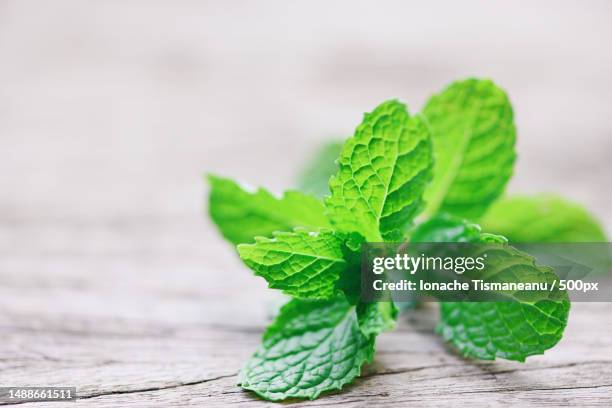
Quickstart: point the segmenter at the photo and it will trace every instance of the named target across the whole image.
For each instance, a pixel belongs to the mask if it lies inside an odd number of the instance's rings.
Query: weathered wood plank
[[[150,405],[182,404],[186,406],[236,404],[257,406],[262,402],[235,386],[236,374],[244,361],[256,346],[267,321],[266,303],[271,302],[270,291],[252,282],[251,277],[241,269],[212,271],[202,262],[210,255],[208,249],[186,258],[160,253],[143,261],[140,255],[119,257],[109,264],[99,257],[75,256],[24,258],[20,255],[3,257],[3,266],[13,265],[13,272],[5,273],[0,298],[1,318],[0,384],[23,385],[75,385],[87,406]],[[612,324],[609,304],[574,304],[566,335],[560,344],[545,355],[530,358],[527,363],[466,361],[456,355],[432,332],[438,314],[435,304],[426,304],[422,310],[407,313],[402,319],[398,331],[380,336],[376,361],[366,368],[363,377],[344,391],[319,400],[320,404],[352,405],[385,403],[422,405],[450,403],[481,406],[509,401],[529,405],[560,404],[566,401],[583,404],[609,404],[612,384],[612,339],[596,333]],[[33,281],[29,276],[53,267],[59,261],[64,269],[52,280]],[[229,250],[225,255],[229,264],[234,264]],[[165,272],[173,265],[176,272],[170,276]],[[88,281],[86,285],[78,284],[80,278]]]

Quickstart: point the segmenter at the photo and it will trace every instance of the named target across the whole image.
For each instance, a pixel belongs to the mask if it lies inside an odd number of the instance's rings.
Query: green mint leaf
[[[555,195],[542,194],[533,196],[522,196],[504,197],[495,202],[480,221],[482,226],[486,230],[501,234],[507,237],[509,241],[518,243],[561,242],[606,242],[607,238],[601,226],[593,216],[581,206]]]
[[[300,229],[290,232],[273,232],[273,238],[256,237],[254,244],[242,244],[237,247],[241,259],[259,276],[263,277],[269,283],[269,287],[283,290],[286,294],[300,298],[325,299],[333,297],[336,292],[336,284],[340,277],[347,267],[343,252],[343,239],[331,230],[322,230],[314,232]]]
[[[339,171],[329,181],[331,196],[324,201],[330,218],[335,228],[343,232],[356,232],[364,236],[367,241],[373,242],[401,240],[404,229],[412,220],[422,207],[421,197],[427,183],[430,179],[432,162],[429,129],[421,115],[410,117],[404,105],[397,101],[388,101],[380,105],[372,112],[365,115],[362,123],[357,127],[354,137],[347,140],[338,159]]]
[[[426,208],[425,213],[430,216],[434,215],[439,211],[470,219],[475,219],[484,213],[491,202],[501,194],[512,173],[515,156],[514,146],[515,140],[515,130],[512,107],[505,92],[489,80],[470,79],[453,83],[441,93],[433,96],[427,103],[423,111],[431,126],[434,157],[434,178],[425,193]]]
[[[314,197],[298,192],[286,192],[281,198],[277,198],[264,189],[259,189],[255,191],[247,191],[235,182],[229,179],[210,175],[208,179],[211,186],[209,201],[209,209],[211,217],[224,237],[234,244],[253,242],[255,236],[271,236],[274,231],[290,230],[296,227],[321,228],[329,227],[329,223],[325,215],[322,203]]]
[[[281,309],[280,314],[264,334],[263,343],[247,363],[240,375],[240,383],[243,388],[253,391],[263,398],[274,401],[289,398],[301,398],[316,399],[322,392],[340,389],[359,375],[363,363],[371,361],[374,353],[374,336],[366,336],[360,328],[355,306],[350,305],[342,296],[328,300],[292,300]]]
[[[441,320],[437,329],[444,339],[454,345],[464,356],[482,359],[491,360],[497,357],[512,360],[523,361],[529,356],[539,354],[552,347],[561,339],[567,323],[570,305],[566,291],[556,291],[545,293],[538,293],[538,297],[520,297],[519,293],[507,302],[440,302]],[[551,268],[537,265],[534,258],[507,245],[500,245],[487,252],[487,279],[505,282],[551,282],[558,279]],[[504,237],[487,234],[481,234],[480,238],[476,238],[474,233],[479,230],[478,226],[447,217],[443,221],[433,220],[421,226],[414,235],[424,242],[433,242],[432,238],[447,237],[442,241],[451,242],[491,242],[504,243]],[[436,230],[436,226],[449,232]],[[462,235],[457,231],[465,231]]]
[[[488,360],[493,360],[497,357],[522,362],[529,356],[541,354],[555,345],[562,337],[569,311],[569,302],[542,301],[534,304],[526,303],[501,302],[461,303],[445,302],[441,304],[441,321],[436,329],[445,340],[450,342],[466,357]]]
[[[314,156],[306,165],[302,171],[298,181],[298,189],[303,192],[312,194],[320,198],[329,195],[329,178],[338,172],[338,167],[336,160],[340,154],[343,143],[339,141],[328,141],[318,149]]]
[[[395,330],[397,317],[399,312],[398,309],[393,302],[375,302],[373,303],[362,303],[357,305],[357,312],[359,324],[363,334],[367,336],[377,335],[385,331]]]

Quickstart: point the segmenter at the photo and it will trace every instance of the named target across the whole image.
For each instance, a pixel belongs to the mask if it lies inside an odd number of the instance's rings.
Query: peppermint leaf
[[[421,196],[431,175],[431,153],[429,129],[422,117],[418,116],[410,117],[404,105],[397,101],[391,100],[380,105],[372,112],[365,115],[363,121],[355,131],[355,135],[344,144],[338,161],[339,167],[338,173],[330,179],[331,196],[325,202],[330,219],[337,230],[344,232],[357,232],[371,242],[400,240],[404,229],[421,209]]]
[[[253,242],[255,236],[271,236],[274,231],[290,230],[296,227],[307,227],[312,228],[329,227],[329,223],[324,213],[324,208],[321,202],[312,196],[292,191],[287,192],[280,198],[275,197],[267,191],[261,188],[255,191],[247,191],[230,179],[209,175],[208,179],[211,186],[209,201],[210,216],[226,239],[234,244]]]
[[[398,313],[398,309],[393,302],[376,302],[374,303],[363,303],[358,305],[358,314],[359,324],[362,331],[366,336],[375,335],[375,336],[385,331],[395,330]]]
[[[506,236],[510,242],[523,243],[554,242],[606,242],[607,238],[601,226],[593,216],[585,209],[579,205],[555,195],[542,194],[533,196],[516,196],[502,198],[494,203],[481,220],[481,224],[484,229]]]
[[[434,96],[428,101],[423,111],[429,122],[432,132],[432,140],[434,155],[434,178],[424,195],[427,205],[425,212],[429,217],[440,211],[471,219],[475,219],[484,213],[488,207],[502,192],[512,173],[515,156],[514,146],[515,140],[515,130],[512,107],[505,92],[489,80],[470,79],[453,83],[441,93]]]
[[[240,375],[240,383],[243,388],[253,391],[263,398],[276,401],[288,398],[301,398],[316,399],[322,392],[340,389],[360,374],[361,366],[373,358],[375,336],[365,336],[360,328],[355,306],[350,305],[343,296],[328,300],[292,300],[282,308],[274,323],[268,328],[263,338],[263,343],[247,363]]]
[[[440,302],[441,320],[436,329],[445,340],[453,344],[464,356],[488,360],[492,360],[497,357],[512,360],[523,361],[529,356],[539,354],[552,347],[561,339],[567,323],[570,305],[566,291],[558,291],[558,282],[555,291],[527,296],[503,293],[511,298],[505,302]],[[537,265],[534,258],[505,244],[503,237],[486,234],[476,237],[474,233],[479,227],[457,219],[453,220],[447,217],[443,223],[434,219],[420,227],[414,235],[424,242],[432,242],[431,238],[445,236],[454,242],[497,242],[493,249],[487,251],[486,279],[504,282],[546,282],[550,284],[558,279],[551,268]],[[465,272],[466,278],[479,279],[477,272]],[[451,232],[445,233],[440,230],[436,230],[436,226]],[[457,234],[463,228],[465,234]]]
[[[274,232],[272,239],[261,237],[257,237],[254,244],[242,244],[237,247],[241,259],[259,276],[263,277],[269,283],[269,287],[283,290],[286,294],[301,298],[326,299],[332,297],[336,292],[336,283],[347,267],[343,252],[343,239],[330,230],[324,230],[313,232],[298,229],[292,232]]]

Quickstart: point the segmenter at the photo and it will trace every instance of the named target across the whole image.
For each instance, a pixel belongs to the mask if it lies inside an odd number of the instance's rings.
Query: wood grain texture
[[[399,97],[415,112],[430,94],[452,80],[474,75],[491,77],[507,89],[515,107],[519,157],[510,190],[525,192],[554,191],[587,205],[612,233],[612,193],[609,188],[612,124],[612,93],[611,3],[562,1],[493,3],[483,0],[407,3],[389,1],[379,8],[351,1],[324,2],[130,1],[5,1],[0,2],[0,337],[0,385],[75,385],[81,398],[76,404],[28,403],[24,407],[272,406],[235,386],[237,371],[256,347],[273,311],[284,301],[243,266],[204,216],[202,173],[212,171],[279,191],[293,184],[299,166],[323,139],[351,134],[362,114],[386,99]],[[380,336],[375,360],[352,386],[313,402],[293,402],[287,406],[484,406],[612,406],[612,304],[573,304],[566,335],[553,350],[521,363],[467,361],[454,354],[432,331],[438,316],[435,305],[402,316],[397,331]]]
[[[243,267],[239,265],[231,248],[220,241],[207,247],[142,253],[121,253],[94,255],[74,244],[81,253],[49,254],[4,254],[0,263],[3,273],[0,294],[0,353],[0,385],[75,385],[82,405],[93,406],[258,406],[265,403],[236,386],[236,374],[245,360],[257,346],[272,309],[280,301]],[[603,303],[582,303],[573,305],[566,334],[559,345],[542,356],[531,357],[525,364],[504,361],[478,362],[461,359],[433,332],[438,312],[435,304],[426,304],[423,309],[403,314],[397,331],[380,335],[375,363],[367,366],[362,377],[343,391],[326,396],[314,402],[297,402],[291,406],[313,405],[317,406],[334,405],[355,406],[385,403],[394,406],[415,405],[491,406],[510,403],[531,406],[574,404],[585,406],[609,406],[612,401],[612,342],[608,329],[612,326],[611,305]],[[122,241],[155,242],[164,232],[166,241],[181,240],[180,234],[172,236],[165,227],[141,229],[133,225],[116,230]],[[190,233],[196,241],[201,228],[211,235],[216,233],[204,225],[190,227],[186,225],[176,232]],[[13,225],[14,237],[20,237],[23,228]]]

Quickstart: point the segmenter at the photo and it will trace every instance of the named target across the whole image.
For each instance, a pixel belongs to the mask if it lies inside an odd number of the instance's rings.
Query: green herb
[[[516,196],[506,197],[495,202],[480,221],[484,229],[497,232],[507,237],[510,242],[522,243],[553,242],[606,242],[606,237],[604,231],[595,218],[579,205],[552,194],[541,194],[533,196]]]
[[[269,327],[264,335],[263,343],[247,363],[240,376],[240,382],[243,387],[250,390],[269,400],[281,400],[287,398],[317,398],[321,392],[337,389],[350,382],[360,374],[362,363],[371,361],[374,354],[374,336],[365,334],[361,329],[355,306],[349,304],[343,296],[334,299],[322,301],[295,299],[283,306],[275,322]]]
[[[327,299],[335,295],[335,285],[341,274],[347,267],[342,250],[343,240],[337,233],[327,230],[313,232],[297,229],[293,232],[274,232],[272,239],[257,236],[254,244],[244,244],[238,245],[238,251],[241,258],[255,273],[268,281],[270,288],[282,289],[286,294],[301,298],[320,299]]]
[[[410,117],[404,105],[396,101],[389,101],[380,105],[371,113],[365,115],[363,121],[355,131],[355,136],[347,140],[340,154],[338,173],[330,178],[331,196],[324,201],[332,224],[338,231],[359,233],[369,241],[373,242],[401,240],[404,230],[421,208],[423,191],[431,177],[432,158],[429,128],[421,116]]]
[[[209,201],[210,216],[226,239],[234,244],[252,242],[255,236],[269,236],[275,231],[290,230],[299,226],[314,228],[330,226],[324,211],[324,205],[314,197],[297,191],[287,191],[282,198],[277,198],[262,188],[252,192],[247,191],[230,179],[209,175],[208,179],[211,186],[211,191]]]
[[[428,101],[421,115],[410,115],[404,105],[394,100],[384,102],[366,115],[354,134],[340,149],[335,143],[325,147],[300,182],[306,191],[322,196],[321,186],[329,181],[329,195],[322,200],[300,192],[289,192],[279,199],[262,189],[250,193],[231,180],[209,175],[211,190],[209,206],[212,219],[227,240],[238,245],[238,252],[244,263],[273,287],[293,296],[264,335],[263,342],[241,372],[239,384],[266,399],[316,398],[323,392],[339,389],[359,375],[363,364],[373,359],[376,336],[394,328],[399,309],[392,303],[360,303],[360,250],[362,242],[501,242],[494,253],[493,273],[501,280],[539,280],[549,282],[558,278],[550,268],[538,265],[532,257],[513,248],[508,241],[606,240],[596,221],[579,207],[556,198],[521,198],[496,200],[502,193],[513,171],[515,134],[512,109],[506,93],[489,80],[471,79],[454,83]],[[441,318],[437,331],[463,355],[483,359],[503,358],[520,361],[553,347],[561,338],[570,312],[567,293],[559,290],[538,298],[514,296],[513,302],[457,303],[441,302]],[[427,220],[414,227],[416,218],[422,210]],[[480,232],[479,219],[488,233]],[[330,156],[339,151],[336,163]]]
[[[455,82],[442,92],[434,96],[427,102],[424,111],[432,129],[435,160],[434,172],[435,178],[428,188],[425,197],[427,204],[426,214],[430,216],[439,211],[472,219],[484,213],[491,202],[501,194],[512,173],[515,156],[514,146],[515,140],[515,130],[512,107],[505,92],[490,81],[472,79],[460,82]]]
[[[452,343],[464,356],[481,359],[492,360],[498,357],[511,360],[524,361],[526,357],[537,354],[542,354],[560,340],[567,322],[570,304],[566,291],[558,291],[558,281],[554,292],[537,292],[536,297],[513,293],[505,295],[515,301],[487,302],[441,302],[441,320],[436,329],[444,339]],[[534,258],[509,246],[495,245],[493,250],[487,251],[488,261],[487,278],[500,282],[546,282],[550,284],[558,278],[551,268],[537,265]],[[481,233],[477,225],[458,219],[447,216],[443,216],[431,220],[419,226],[412,237],[412,242],[460,242],[483,243],[492,242],[503,243],[507,241],[503,236]],[[470,271],[464,274],[469,278],[479,278],[470,276]]]

